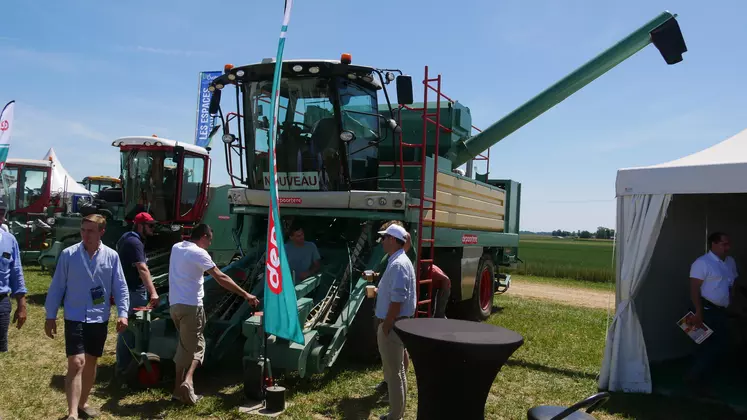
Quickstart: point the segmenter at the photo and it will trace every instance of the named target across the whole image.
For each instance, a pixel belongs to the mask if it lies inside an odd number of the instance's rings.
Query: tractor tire
[[[148,359],[151,365],[152,371],[148,372],[144,363],[140,362],[136,360],[132,360],[126,371],[125,376],[129,388],[134,389],[146,389],[154,387],[158,385],[163,377],[164,367],[158,355],[151,353],[147,353]]]
[[[492,260],[487,256],[483,256],[478,267],[472,299],[469,301],[468,317],[473,320],[481,322],[485,320],[491,315],[493,308],[494,285],[495,279],[495,266]]]
[[[253,401],[263,401],[264,397],[264,389],[265,379],[263,373],[263,366],[256,362],[254,363],[249,363],[244,367],[243,376],[243,392],[246,398]]]

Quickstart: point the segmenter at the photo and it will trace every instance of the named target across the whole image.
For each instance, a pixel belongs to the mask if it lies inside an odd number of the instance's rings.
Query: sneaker
[[[184,398],[184,402],[191,404],[196,404],[203,396],[195,394],[192,384],[184,382],[180,388],[182,392]]]

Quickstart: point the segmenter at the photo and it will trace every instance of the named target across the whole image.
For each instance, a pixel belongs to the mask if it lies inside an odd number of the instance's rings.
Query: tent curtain
[[[602,367],[599,382],[599,389],[615,391],[651,393],[652,385],[647,354],[642,330],[633,301],[648,271],[655,247],[672,195],[668,194],[649,195],[640,194],[617,197],[617,230],[616,297],[616,313],[608,331]]]

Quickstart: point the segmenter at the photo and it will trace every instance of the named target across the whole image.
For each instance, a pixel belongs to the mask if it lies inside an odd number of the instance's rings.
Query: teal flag
[[[278,48],[272,87],[271,118],[272,123],[269,130],[270,163],[269,168],[271,204],[269,211],[266,269],[265,277],[266,281],[264,309],[265,332],[304,345],[304,339],[298,318],[297,299],[293,280],[284,247],[282,229],[280,225],[276,157],[277,118],[279,102],[279,86],[281,78],[282,57],[287,29],[291,12],[292,0],[287,0]]]

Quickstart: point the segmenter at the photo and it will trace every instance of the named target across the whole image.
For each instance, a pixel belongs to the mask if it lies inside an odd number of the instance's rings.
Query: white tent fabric
[[[616,313],[609,329],[602,368],[600,375],[600,388],[612,391],[641,392],[650,393],[652,387],[645,342],[633,301],[648,271],[651,259],[671,197],[670,193],[658,195],[636,195],[620,197],[618,201],[618,210],[616,240],[619,244],[617,248],[617,258],[618,264],[616,275]]]
[[[644,167],[620,169],[617,176],[616,188],[617,196],[637,194],[703,194],[726,193],[743,193],[747,192],[747,159],[747,128],[739,133],[709,148],[670,162]]]
[[[66,170],[62,165],[52,148],[51,147],[46,155],[45,154],[44,160],[51,160],[53,164],[51,179],[50,190],[52,194],[66,192],[68,197],[74,194],[87,195],[92,195],[92,193],[79,184]]]
[[[600,373],[599,388],[614,391],[651,393],[653,387],[649,363],[668,359],[686,353],[691,342],[674,327],[676,320],[686,310],[689,299],[687,281],[689,264],[703,252],[703,236],[713,229],[745,233],[741,208],[747,210],[747,181],[747,129],[709,148],[670,162],[650,166],[618,170],[616,184],[617,205],[616,260],[616,313],[608,331],[603,361]]]

